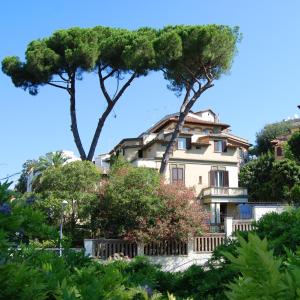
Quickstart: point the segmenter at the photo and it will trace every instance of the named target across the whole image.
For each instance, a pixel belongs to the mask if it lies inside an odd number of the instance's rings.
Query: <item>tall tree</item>
[[[172,151],[185,121],[187,115],[201,95],[207,90],[214,86],[213,82],[223,74],[229,71],[236,52],[236,45],[240,38],[240,35],[237,27],[231,28],[227,26],[215,25],[206,25],[204,26],[169,26],[160,31],[154,44],[157,56],[157,61],[160,62],[159,68],[164,72],[164,76],[170,83],[168,87],[179,95],[184,94],[183,100],[179,112],[178,121],[170,140],[167,146],[161,162],[160,173],[164,174]]]
[[[71,128],[75,143],[82,160],[92,160],[102,128],[108,116],[117,102],[136,77],[147,74],[148,70],[153,66],[155,56],[152,41],[156,35],[154,30],[143,28],[136,31],[131,31],[97,26],[93,28],[74,28],[56,31],[50,37],[33,41],[27,47],[25,58],[25,62],[21,62],[19,58],[15,56],[5,58],[2,62],[2,71],[11,77],[15,86],[28,90],[30,94],[36,95],[40,86],[48,85],[65,91],[69,96],[70,106]],[[82,79],[83,72],[89,72],[97,70],[101,90],[107,102],[107,107],[99,119],[88,153],[84,151],[78,128],[76,106],[76,82]],[[105,84],[107,80],[114,78],[117,82],[118,89],[113,93],[109,93]],[[119,84],[121,80],[125,80],[124,85]]]
[[[252,149],[253,154],[257,155],[258,156],[266,153],[269,151],[273,152],[274,151],[274,147],[271,142],[273,140],[277,138],[277,137],[281,135],[285,135],[289,134],[292,124],[290,121],[280,121],[282,122],[278,122],[270,124],[266,124],[262,130],[257,133],[256,134],[256,146],[255,144],[253,151]]]

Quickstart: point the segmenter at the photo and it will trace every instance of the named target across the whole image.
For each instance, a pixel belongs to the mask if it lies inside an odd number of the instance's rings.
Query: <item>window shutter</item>
[[[223,140],[222,143],[222,152],[227,152],[227,144],[226,140]]]
[[[172,182],[176,182],[178,178],[177,173],[177,168],[172,168]]]
[[[178,175],[178,180],[179,182],[183,182],[183,168],[179,168],[177,169]]]
[[[224,187],[229,187],[229,172],[228,171],[224,171]]]
[[[211,170],[209,173],[209,177],[210,187],[216,186],[215,185],[215,171]]]
[[[187,149],[191,149],[191,137],[187,137],[189,138],[186,138],[186,147]]]
[[[218,141],[214,141],[214,152],[217,152],[218,150]]]

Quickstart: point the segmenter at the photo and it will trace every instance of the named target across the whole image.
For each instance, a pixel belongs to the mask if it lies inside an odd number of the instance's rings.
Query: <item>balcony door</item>
[[[229,176],[228,171],[222,170],[211,170],[209,174],[210,178],[210,186],[213,187],[229,187]]]

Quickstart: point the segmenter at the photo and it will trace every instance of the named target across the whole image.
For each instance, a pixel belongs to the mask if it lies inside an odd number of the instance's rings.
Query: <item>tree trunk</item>
[[[117,102],[131,83],[136,77],[136,73],[132,74],[130,78],[129,79],[115,96],[112,100],[108,94],[106,88],[104,84],[104,80],[102,77],[101,71],[99,68],[99,76],[100,86],[103,93],[107,101],[108,105],[106,109],[102,115],[99,119],[94,135],[89,151],[87,158],[87,160],[92,161],[96,148],[102,129],[107,118]]]
[[[74,140],[82,160],[86,160],[87,158],[84,150],[82,144],[78,130],[76,112],[76,108],[75,89],[75,75],[72,75],[71,80],[71,88],[69,89],[70,97],[70,106],[71,126],[71,130],[73,134]]]
[[[90,148],[87,158],[87,160],[92,161],[96,148],[101,132],[105,122],[108,116],[112,110],[114,106],[114,102],[108,104],[107,108],[99,119],[97,127],[95,131],[94,135]]]
[[[160,170],[160,174],[165,175],[166,170],[169,160],[171,153],[178,138],[179,134],[182,129],[185,119],[186,115],[184,113],[180,113],[178,121],[174,130],[172,134],[171,139],[169,142],[167,146],[161,162]]]
[[[195,103],[204,91],[209,88],[213,86],[210,81],[208,83],[201,88],[200,86],[198,91],[194,91],[194,95],[190,98],[190,93],[191,89],[187,89],[185,97],[180,109],[180,112],[177,124],[173,132],[170,140],[167,146],[161,162],[160,170],[160,174],[165,175],[170,156],[176,142],[184,124],[185,120],[186,117],[192,108]]]

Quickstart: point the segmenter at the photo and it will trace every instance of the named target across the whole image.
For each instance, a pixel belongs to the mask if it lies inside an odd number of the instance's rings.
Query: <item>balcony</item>
[[[204,203],[214,203],[212,202],[221,203],[243,203],[248,202],[248,195],[247,190],[246,188],[234,187],[236,188],[230,187],[209,187],[203,189],[201,195],[204,201]]]

